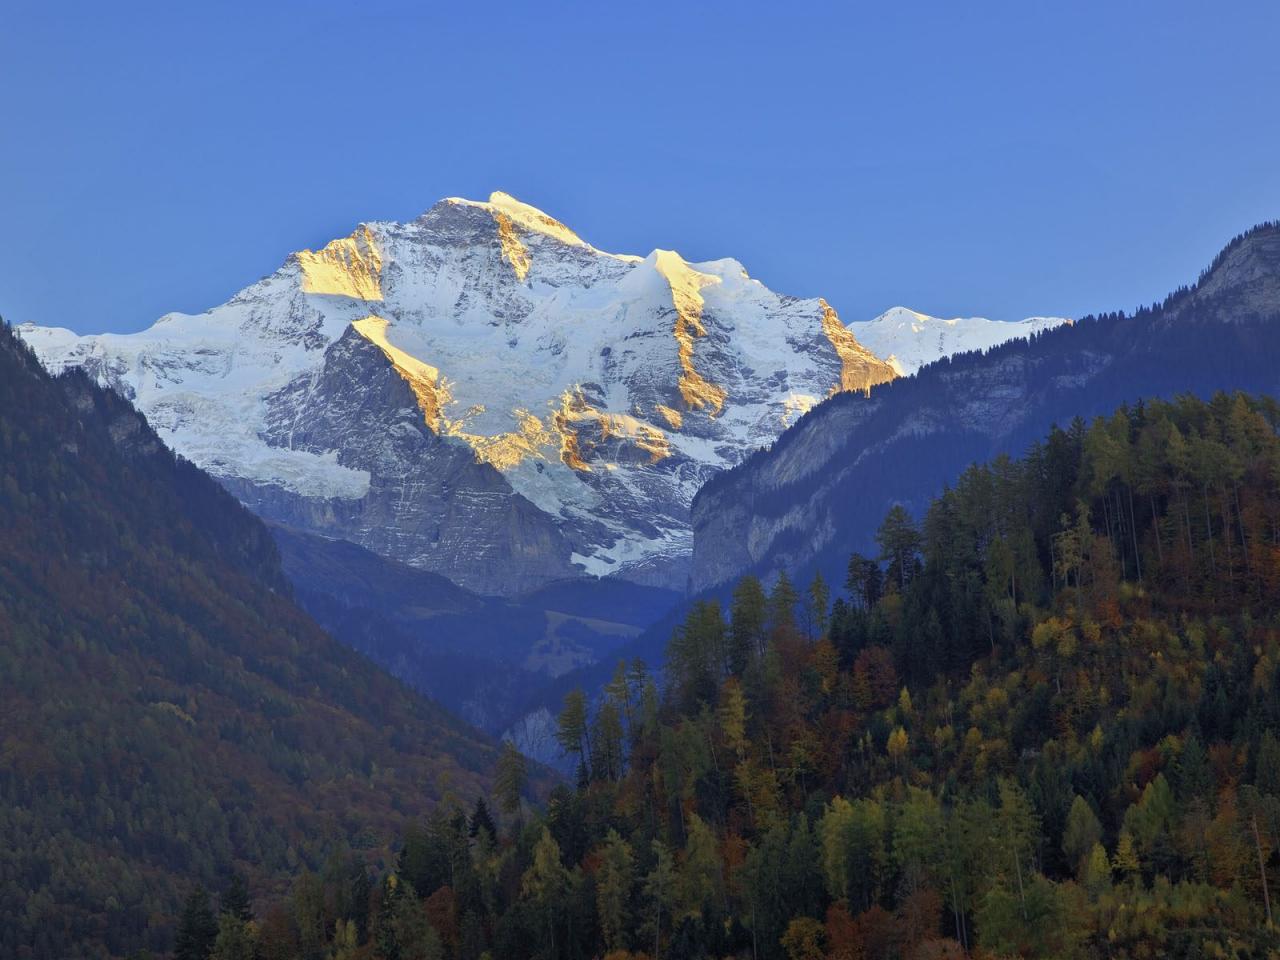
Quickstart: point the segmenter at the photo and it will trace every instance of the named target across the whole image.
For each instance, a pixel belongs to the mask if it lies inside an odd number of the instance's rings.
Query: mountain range
[[[774,295],[732,261],[691,264],[664,250],[645,258],[602,253],[544,214],[498,193],[486,203],[446,199],[411,224],[365,224],[349,238],[291,256],[278,271],[202,316],[169,315],[143,334],[81,337],[62,329],[0,326],[0,895],[0,954],[111,956],[171,944],[180,884],[247,873],[260,895],[278,899],[292,875],[323,866],[326,910],[386,931],[399,922],[368,913],[396,884],[371,895],[368,869],[390,877],[391,832],[435,808],[426,833],[410,825],[396,867],[437,891],[454,872],[454,853],[413,859],[415,846],[445,843],[514,863],[594,862],[585,835],[630,818],[648,840],[655,811],[687,835],[678,870],[688,876],[694,843],[711,795],[746,833],[750,862],[765,863],[755,804],[809,805],[815,728],[847,789],[863,789],[868,769],[889,782],[922,761],[903,797],[931,786],[923,745],[955,760],[951,707],[926,695],[948,676],[987,689],[986,668],[1005,662],[1030,698],[996,730],[967,729],[963,747],[1017,748],[982,777],[1034,764],[1035,803],[1056,814],[1046,834],[1060,843],[1070,790],[1041,791],[1057,763],[1039,755],[1064,678],[1043,673],[1046,637],[1088,603],[1081,636],[1121,608],[1140,618],[1188,606],[1188,583],[1222,615],[1240,596],[1273,613],[1274,465],[1237,452],[1273,448],[1280,349],[1280,224],[1266,223],[1232,240],[1193,284],[1135,312],[1006,324],[933,318],[898,306],[869,322],[844,325],[826,302]],[[1269,701],[1232,717],[1230,689],[1269,690],[1237,656],[1226,684],[1195,643],[1170,646],[1206,672],[1161,706],[1158,736],[1234,738],[1236,755],[1280,797],[1280,748],[1255,744]],[[522,834],[521,774],[503,790],[508,846],[482,803],[468,821],[460,805],[492,792],[496,744],[466,722],[506,735],[534,759],[577,758],[578,793],[558,786],[545,822]],[[1163,759],[1080,715],[1071,749],[1116,741],[1102,800],[1126,830]],[[853,551],[882,557],[856,597],[810,612],[782,577],[842,583]],[[472,932],[525,956],[516,911]],[[1035,520],[1029,536],[981,533],[1007,520],[1003,496]],[[883,516],[899,505],[899,548],[875,542]],[[961,708],[1011,702],[992,688],[960,696]],[[495,867],[488,875],[510,895],[533,888]],[[774,735],[781,733],[791,774],[774,774]],[[555,718],[574,687],[580,720]],[[1004,582],[997,539],[1021,572]],[[612,800],[610,791],[647,762],[653,767]],[[746,944],[743,929],[717,922],[707,928]],[[1217,397],[1162,406],[1142,404],[1183,394]],[[1073,638],[1049,644],[1066,661],[1079,650]],[[817,850],[803,816],[796,846]],[[1081,418],[1119,411],[1087,430]]]
[[[840,584],[851,551],[877,552],[873,537],[880,520],[894,503],[917,513],[970,465],[1004,454],[1017,456],[1055,424],[1062,426],[1147,399],[1238,390],[1275,395],[1280,386],[1280,225],[1266,222],[1230,242],[1194,284],[1135,312],[1092,316],[981,352],[959,354],[925,366],[918,374],[877,388],[868,395],[842,394],[812,410],[781,435],[775,445],[707,482],[693,502],[694,558],[690,589],[704,592],[748,572],[771,577],[782,571],[803,579],[818,571]]]
[[[694,557],[686,599],[615,650],[608,661],[584,666],[551,681],[540,690],[515,733],[545,727],[566,692],[577,687],[596,691],[608,682],[615,660],[637,658],[657,664],[690,605],[706,599],[728,606],[735,581],[750,574],[772,583],[781,572],[803,587],[819,572],[835,592],[845,582],[851,553],[879,556],[876,532],[889,509],[898,504],[917,514],[971,465],[1005,454],[1020,456],[1056,424],[1062,426],[1150,398],[1194,394],[1206,399],[1217,391],[1251,390],[1267,396],[1280,393],[1280,250],[1280,225],[1264,223],[1230,241],[1196,280],[1160,301],[1129,313],[1108,312],[1036,330],[1030,336],[936,360],[865,395],[846,393],[831,397],[800,418],[771,445],[707,481],[692,503]],[[900,308],[889,313],[903,324],[922,323]],[[922,322],[938,331],[947,321]]]
[[[986,348],[1063,324],[1045,317],[1012,324],[976,319],[942,320],[897,307],[873,321],[845,325],[826,301],[774,294],[731,258],[693,264],[667,249],[642,257],[601,252],[551,216],[498,192],[485,202],[446,198],[409,223],[371,222],[319,249],[292,253],[279,269],[200,315],[169,314],[140,334],[79,336],[64,328],[18,328],[52,371],[78,367],[131,400],[170,447],[208,472],[261,516],[300,530],[349,541],[482,594],[516,596],[568,577],[615,575],[648,585],[684,590],[693,546],[688,508],[701,484],[774,440],[787,425],[835,392],[860,394],[954,352]]]

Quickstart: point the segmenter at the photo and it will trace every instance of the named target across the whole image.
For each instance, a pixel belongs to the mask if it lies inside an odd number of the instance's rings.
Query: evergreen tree
[[[785,571],[780,572],[768,599],[769,627],[777,633],[795,629],[795,610],[798,597],[795,589]]]
[[[815,574],[806,592],[805,604],[806,618],[806,631],[809,639],[813,640],[826,634],[829,624],[830,591],[820,571]]]
[[[438,934],[431,924],[423,905],[412,889],[406,886],[403,895],[397,898],[391,911],[391,922],[396,948],[396,960],[443,960],[444,952]]]
[[[666,845],[655,839],[651,844],[655,864],[645,878],[643,886],[645,905],[645,920],[642,932],[645,936],[645,943],[653,943],[652,958],[662,957],[661,947],[663,930],[669,925],[676,901],[676,877],[672,855]]]
[[[475,840],[483,834],[487,837],[487,842],[491,843],[496,839],[497,833],[496,826],[489,812],[488,807],[483,798],[478,798],[469,821],[468,830],[469,836]]]
[[[849,559],[845,584],[855,608],[862,611],[870,611],[880,600],[882,589],[882,574],[879,563],[856,552]]]
[[[892,507],[876,534],[876,541],[881,549],[881,560],[887,563],[887,580],[900,592],[905,592],[908,584],[917,570],[922,539],[913,519],[901,504]]]
[[[208,892],[202,887],[196,886],[188,896],[179,919],[174,948],[174,960],[207,960],[211,954],[219,932],[219,925],[211,907]]]
[[[562,864],[560,848],[549,830],[544,827],[534,848],[532,862],[521,879],[521,894],[531,902],[544,918],[543,930],[547,947],[554,954],[556,950],[556,912],[563,908],[565,897],[569,890],[570,882],[569,873]]]
[[[211,954],[212,960],[255,960],[255,944],[247,922],[233,913],[224,911],[218,921],[218,930]]]
[[[608,780],[613,780],[622,776],[624,764],[624,753],[623,749],[624,733],[621,715],[617,706],[613,699],[608,699],[600,707],[596,715],[594,727],[594,734],[591,739],[593,748],[591,769],[597,777]]]
[[[504,741],[495,769],[494,792],[502,813],[509,817],[513,817],[520,812],[521,798],[527,782],[527,761],[510,741]]]
[[[634,863],[631,847],[616,831],[610,829],[600,853],[600,863],[596,879],[596,897],[597,913],[605,946],[610,951],[627,950],[630,942],[629,932],[632,928],[631,899],[635,880]]]
[[[742,578],[734,588],[731,606],[731,655],[731,672],[735,675],[741,675],[753,657],[758,658],[763,656],[768,616],[768,599],[758,578],[748,575]]]
[[[1068,863],[1083,876],[1087,866],[1086,858],[1091,854],[1094,848],[1102,839],[1103,829],[1092,809],[1084,799],[1077,795],[1073,800],[1070,808],[1062,841],[1062,847]]]
[[[585,694],[580,688],[569,692],[565,697],[564,706],[558,718],[556,737],[561,748],[565,753],[578,758],[580,764],[586,764],[589,758],[587,702]]]
[[[401,960],[394,920],[398,902],[403,898],[405,885],[395,873],[384,876],[379,893],[378,910],[375,928],[375,938],[376,956],[381,960]]]
[[[253,919],[249,890],[244,875],[238,872],[233,872],[221,897],[221,913],[228,914],[243,922],[247,922]]]

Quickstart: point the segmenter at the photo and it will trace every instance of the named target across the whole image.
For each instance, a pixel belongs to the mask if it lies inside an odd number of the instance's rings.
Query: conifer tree
[[[876,541],[881,549],[881,559],[888,564],[887,580],[903,593],[916,570],[922,539],[913,519],[901,504],[896,504],[887,514],[876,535]]]
[[[1085,858],[1091,854],[1095,846],[1102,839],[1103,831],[1101,825],[1089,804],[1081,797],[1077,795],[1072,802],[1068,815],[1062,841],[1062,848],[1069,864],[1082,876],[1088,866]]]
[[[232,913],[224,911],[218,921],[218,930],[211,955],[212,960],[255,960],[255,945],[249,930],[249,924]]]
[[[751,659],[763,656],[766,625],[768,617],[768,599],[758,578],[751,576],[741,578],[734,589],[731,606],[730,648],[731,671],[736,675],[743,673]]]
[[[511,741],[503,741],[501,751],[495,768],[494,792],[502,813],[509,817],[517,816],[521,808],[521,798],[527,782],[527,761]]]
[[[221,897],[221,913],[228,914],[243,922],[249,922],[253,917],[251,907],[250,896],[246,880],[240,872],[233,872]]]
[[[580,764],[585,764],[590,760],[588,737],[588,722],[586,698],[585,693],[580,689],[575,689],[566,694],[563,708],[558,718],[556,737],[561,749],[566,753],[577,757]]]
[[[652,940],[653,948],[651,956],[656,959],[662,957],[661,948],[664,919],[669,923],[677,895],[674,862],[668,846],[655,839],[651,844],[655,864],[645,878],[643,888],[646,915],[644,927],[648,937]]]
[[[628,933],[631,928],[631,901],[634,882],[634,860],[630,845],[612,828],[607,835],[600,854],[600,863],[596,878],[596,900],[598,916],[605,944],[610,951],[626,950],[629,945]]]
[[[805,605],[808,639],[813,640],[825,635],[829,625],[830,591],[820,571],[815,573],[814,577],[806,591]]]
[[[483,834],[487,836],[488,842],[492,843],[497,835],[496,826],[485,802],[482,797],[477,799],[468,826],[469,836],[474,839],[478,838]]]
[[[1140,870],[1140,864],[1132,835],[1125,829],[1120,833],[1115,852],[1112,859],[1112,869],[1125,881],[1130,881],[1136,879]]]
[[[795,626],[795,609],[798,597],[795,589],[785,571],[779,573],[778,578],[768,598],[769,625],[772,630],[777,631],[793,630]]]
[[[219,930],[218,922],[211,907],[208,892],[200,885],[191,891],[186,900],[180,917],[175,940],[174,960],[207,960],[212,952]]]

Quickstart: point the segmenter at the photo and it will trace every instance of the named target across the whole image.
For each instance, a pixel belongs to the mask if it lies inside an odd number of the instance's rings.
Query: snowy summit
[[[897,308],[870,322],[845,325],[825,301],[776,295],[731,258],[692,264],[673,251],[656,250],[644,257],[601,252],[554,218],[501,192],[483,202],[446,198],[409,223],[371,222],[321,248],[293,253],[275,272],[201,315],[169,314],[139,334],[79,336],[66,329],[23,326],[18,330],[52,370],[78,365],[133,400],[172,448],[211,473],[262,516],[348,540],[488,593],[512,594],[565,576],[619,574],[644,582],[683,587],[690,549],[689,503],[703,481],[771,441],[796,417],[835,391],[869,389],[950,353],[986,347],[1063,321],[1038,318],[1017,324],[938,319]]]

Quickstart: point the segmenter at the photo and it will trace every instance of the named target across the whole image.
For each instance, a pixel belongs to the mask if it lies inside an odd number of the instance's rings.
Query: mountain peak
[[[1201,276],[1194,290],[1195,298],[1230,299],[1235,307],[1235,317],[1280,314],[1280,241],[1280,221],[1267,221],[1236,237],[1227,244]]]
[[[680,586],[691,540],[687,507],[705,478],[773,440],[793,418],[835,391],[865,390],[961,347],[985,346],[1026,332],[1009,324],[992,324],[981,339],[939,335],[953,329],[940,321],[914,327],[867,324],[846,325],[825,301],[783,296],[752,279],[737,260],[688,261],[672,249],[656,249],[645,258],[599,251],[548,214],[502,191],[484,200],[445,198],[410,224],[374,221],[316,250],[301,251],[283,268],[202,315],[181,315],[131,337],[77,337],[65,331],[22,331],[51,369],[79,366],[131,396],[167,442],[267,516],[327,535],[336,535],[485,592],[513,591],[579,570],[598,575],[620,571]]]
[[[459,197],[449,197],[432,207],[430,212],[436,210],[443,204],[483,209],[490,213],[498,225],[500,231],[509,231],[513,224],[528,232],[543,235],[569,246],[590,247],[575,232],[563,223],[541,210],[502,191],[493,191],[487,201],[477,201]]]

